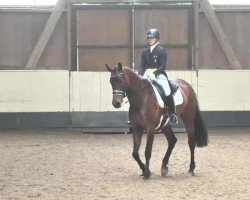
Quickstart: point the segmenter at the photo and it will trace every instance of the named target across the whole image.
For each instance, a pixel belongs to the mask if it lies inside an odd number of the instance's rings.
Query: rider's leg
[[[171,123],[178,123],[178,120],[176,114],[175,104],[174,99],[172,94],[171,96],[171,90],[167,79],[164,75],[160,74],[157,78],[156,80],[158,84],[159,83],[164,89],[165,95],[164,101],[165,105],[169,106],[168,107],[168,111],[170,116],[170,118]]]
[[[163,87],[165,94],[165,96],[169,96],[171,94],[171,90],[168,82],[167,77],[162,74],[158,75],[156,78],[156,82]]]
[[[167,104],[168,106],[168,110],[170,117],[170,119],[171,123],[177,124],[178,123],[178,119],[176,115],[176,109],[173,95],[171,93],[170,95],[166,97]]]

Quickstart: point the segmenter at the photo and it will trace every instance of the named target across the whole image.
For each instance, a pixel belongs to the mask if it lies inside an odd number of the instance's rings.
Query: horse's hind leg
[[[166,127],[162,130],[166,137],[168,142],[168,148],[164,157],[163,162],[162,160],[161,174],[162,176],[166,176],[168,172],[168,167],[167,167],[169,160],[170,157],[173,149],[177,141],[177,139],[173,133],[172,129],[170,125],[166,125],[168,126]]]
[[[190,173],[193,177],[194,175],[195,163],[194,159],[194,155],[195,145],[194,136],[188,136],[188,142],[190,150],[191,156],[190,167],[188,173]]]
[[[195,146],[194,129],[194,123],[184,121],[186,126],[186,130],[188,134],[188,142],[190,150],[191,157],[190,162],[190,167],[188,173],[190,173],[193,177],[194,175],[195,163],[194,158],[195,160],[194,155]]]

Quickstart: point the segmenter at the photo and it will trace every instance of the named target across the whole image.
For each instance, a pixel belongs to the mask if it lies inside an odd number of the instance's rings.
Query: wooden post
[[[68,0],[67,5],[67,55],[68,65],[68,69],[71,70],[71,52],[72,48],[71,44],[72,46],[71,39],[71,0]]]
[[[35,68],[46,46],[52,33],[53,33],[55,27],[58,21],[59,20],[63,10],[64,9],[66,4],[66,0],[58,0],[57,4],[55,5],[54,9],[51,14],[47,22],[39,39],[28,61],[25,67],[25,69],[30,69]]]
[[[240,63],[237,58],[225,34],[220,24],[212,7],[208,0],[201,0],[201,4],[207,18],[218,40],[229,62],[232,67],[232,69],[241,69],[241,67]]]
[[[199,30],[198,32],[199,28],[199,4],[196,0],[194,3],[194,69],[197,70],[198,70],[199,56],[199,50],[198,46],[199,48],[199,42],[198,44],[199,38],[198,39],[199,34]]]

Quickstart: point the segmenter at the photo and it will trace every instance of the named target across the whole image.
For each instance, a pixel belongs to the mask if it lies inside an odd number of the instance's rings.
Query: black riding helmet
[[[159,31],[156,29],[149,29],[146,34],[147,39],[149,37],[154,37],[158,39],[159,41],[160,36]]]

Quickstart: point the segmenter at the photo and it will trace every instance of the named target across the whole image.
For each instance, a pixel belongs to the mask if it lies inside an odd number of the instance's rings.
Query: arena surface
[[[126,200],[130,199],[143,200],[181,199],[214,200],[221,199],[225,200],[250,199],[250,128],[238,129],[227,129],[217,129],[209,130],[209,146],[204,148],[196,148],[196,177],[191,177],[188,173],[190,156],[186,133],[177,133],[176,136],[178,140],[170,160],[168,177],[164,178],[160,176],[161,162],[166,150],[167,142],[163,134],[156,134],[151,161],[151,169],[152,175],[149,180],[144,181],[139,178],[141,171],[132,157],[132,134],[85,134],[75,131],[26,131],[22,130],[16,131],[0,131],[0,200],[25,200],[29,199],[54,200],[96,200],[109,199]],[[144,161],[145,135],[140,153]]]

